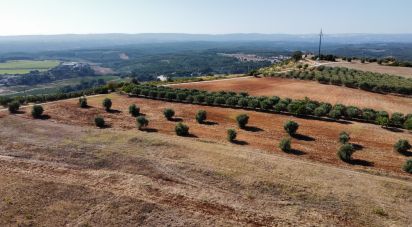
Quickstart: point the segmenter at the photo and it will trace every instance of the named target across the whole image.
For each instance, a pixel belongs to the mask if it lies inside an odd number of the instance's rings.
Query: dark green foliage
[[[40,105],[34,105],[32,108],[31,114],[33,118],[41,118],[42,115],[44,111],[43,107]]]
[[[245,98],[240,98],[238,102],[238,105],[241,107],[246,108],[248,105],[248,100]]]
[[[353,145],[348,143],[344,144],[343,144],[339,149],[337,154],[340,159],[345,162],[351,162],[352,160],[352,156],[355,151]]]
[[[376,120],[376,124],[381,125],[383,127],[388,127],[389,125],[389,118],[385,116],[381,115],[380,115],[378,116],[377,116]]]
[[[220,96],[216,97],[214,100],[214,104],[217,105],[224,105],[226,102],[225,98]]]
[[[194,102],[197,103],[201,103],[205,102],[205,96],[203,95],[195,95],[194,98]]]
[[[296,133],[299,127],[299,124],[293,121],[288,121],[284,124],[284,128],[285,130],[289,135],[294,136]]]
[[[267,110],[271,109],[272,105],[270,101],[268,100],[262,100],[264,101],[260,101],[260,108],[263,110]]]
[[[140,109],[137,105],[136,107],[136,104],[133,104],[129,106],[129,114],[131,114],[131,116],[136,117],[140,115]]]
[[[95,116],[94,122],[95,120],[95,125],[100,128],[101,128],[105,127],[105,121],[103,117],[98,117],[100,116],[96,117]]]
[[[408,150],[412,148],[408,140],[401,139],[396,143],[395,143],[394,147],[395,151],[399,152],[400,153],[404,153],[408,151]]]
[[[295,51],[292,55],[292,59],[296,62],[302,59],[302,55],[304,54],[300,51]]]
[[[203,110],[199,110],[196,114],[196,116],[195,117],[197,122],[201,124],[203,124],[207,118],[207,112]]]
[[[390,119],[390,125],[394,126],[395,127],[402,127],[405,121],[405,119],[404,114],[400,113],[393,113]]]
[[[248,123],[249,117],[249,116],[245,114],[241,114],[237,116],[236,119],[237,123],[239,127],[240,128],[244,129]]]
[[[233,142],[236,138],[237,136],[237,132],[233,129],[228,129],[227,132],[227,139],[229,142]]]
[[[8,108],[9,112],[13,114],[18,112],[18,111],[20,107],[20,102],[16,101],[14,101],[8,104]]]
[[[229,97],[226,101],[226,105],[230,106],[234,106],[233,107],[237,105],[239,100],[237,97]]]
[[[349,142],[350,138],[350,135],[346,132],[341,132],[339,135],[339,141],[341,144],[345,144]]]
[[[259,101],[257,99],[253,98],[251,99],[249,99],[248,102],[248,107],[252,109],[255,109],[259,107]]]
[[[140,116],[136,118],[136,123],[139,130],[142,130],[143,128],[148,126],[149,122],[144,116]]]
[[[285,103],[281,102],[277,103],[274,107],[274,111],[276,112],[280,112],[288,110],[287,109],[287,105]]]
[[[303,115],[306,113],[306,103],[304,101],[300,100],[294,100],[296,101],[292,101],[287,107],[287,110],[291,113],[298,116]]]
[[[87,98],[84,96],[82,97],[80,97],[79,100],[79,104],[80,108],[87,108],[88,106],[87,102]]]
[[[280,141],[279,146],[279,147],[282,151],[287,152],[291,152],[291,139],[289,138],[284,138]]]
[[[166,119],[170,120],[174,117],[175,113],[176,112],[172,109],[168,108],[164,110],[163,113]]]
[[[178,136],[188,136],[189,134],[189,127],[186,125],[180,122],[176,125],[175,130],[175,131]]]
[[[106,111],[109,111],[111,109],[112,103],[111,99],[107,98],[105,98],[102,103],[102,104]]]
[[[412,159],[408,160],[407,160],[404,165],[403,168],[403,170],[407,172],[408,173],[412,173]]]
[[[361,112],[359,108],[352,106],[350,106],[346,108],[345,112],[345,116],[349,119],[359,118],[359,116]]]
[[[409,117],[404,123],[404,128],[408,130],[412,130],[412,117]]]

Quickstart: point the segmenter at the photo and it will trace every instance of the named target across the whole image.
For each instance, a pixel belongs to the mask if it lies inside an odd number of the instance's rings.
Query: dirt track
[[[391,113],[395,112],[412,113],[412,98],[403,97],[392,95],[387,95],[363,91],[359,89],[355,89],[338,86],[320,84],[314,81],[295,80],[279,78],[242,78],[228,81],[215,81],[207,83],[198,83],[178,85],[173,85],[177,87],[216,91],[224,90],[229,91],[247,91],[249,94],[258,96],[263,95],[270,96],[274,95],[285,98],[287,97],[297,99],[308,97],[314,100],[328,102],[332,104],[339,103],[346,105],[352,105],[360,107],[364,107],[387,111]]]

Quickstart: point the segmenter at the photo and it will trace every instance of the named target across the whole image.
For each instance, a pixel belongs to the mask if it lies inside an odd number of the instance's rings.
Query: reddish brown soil
[[[359,89],[355,89],[338,86],[320,84],[314,81],[295,80],[279,78],[241,78],[223,81],[213,81],[205,83],[191,83],[172,86],[176,87],[216,91],[224,90],[229,91],[247,91],[249,94],[257,96],[263,95],[270,96],[277,96],[285,98],[301,99],[307,97],[314,100],[326,102],[333,104],[340,103],[346,105],[352,105],[360,107],[364,107],[387,111],[391,113],[395,112],[412,113],[412,98],[403,97],[392,95],[387,95],[363,91]]]
[[[91,107],[87,109],[79,109],[75,100],[64,101],[45,106],[45,113],[50,116],[50,120],[70,124],[94,127],[93,118],[98,115],[103,116],[110,126],[117,129],[135,129],[135,119],[128,114],[127,109],[130,104],[135,103],[141,107],[141,112],[150,120],[148,132],[157,132],[174,135],[174,127],[177,121],[182,121],[189,126],[193,137],[203,141],[220,142],[226,143],[226,129],[235,128],[238,132],[239,147],[243,145],[261,149],[270,153],[274,152],[280,154],[284,154],[277,146],[282,138],[287,136],[283,129],[283,124],[288,120],[294,120],[300,124],[299,132],[300,136],[293,139],[292,145],[295,150],[294,154],[285,154],[292,157],[314,160],[343,167],[388,173],[405,175],[400,168],[408,158],[393,151],[393,145],[397,140],[402,138],[412,141],[412,134],[404,131],[396,132],[383,129],[375,125],[353,122],[340,123],[317,120],[310,120],[281,115],[225,108],[173,103],[146,99],[134,98],[112,94],[108,96],[112,98],[114,111],[110,113],[105,112],[101,106],[104,96],[87,99]],[[353,143],[362,148],[353,155],[358,164],[354,165],[345,164],[337,158],[336,152],[339,145],[337,141],[338,136],[341,131],[346,131],[350,133]],[[248,130],[241,130],[236,127],[235,116],[241,113],[247,113],[250,117]],[[197,124],[194,118],[196,112],[201,109],[207,110],[209,124]],[[176,121],[166,121],[162,113],[164,108],[173,108],[176,112]],[[31,117],[26,113],[27,118]]]

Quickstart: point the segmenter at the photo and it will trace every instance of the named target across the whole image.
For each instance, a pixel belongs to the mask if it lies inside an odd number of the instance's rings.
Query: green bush
[[[32,108],[32,109],[31,113],[33,118],[41,118],[42,115],[44,111],[43,107],[40,105],[34,105]]]
[[[207,118],[207,112],[203,110],[199,110],[196,114],[196,116],[195,117],[197,122],[201,124],[203,124]]]
[[[289,138],[284,138],[280,141],[279,146],[279,147],[282,151],[287,152],[291,152],[291,139]]]
[[[8,108],[9,112],[13,114],[18,112],[18,111],[20,107],[20,102],[16,101],[12,101],[12,102],[8,104]]]
[[[107,98],[105,98],[102,103],[102,104],[106,111],[109,111],[111,109],[112,103],[111,99]]]
[[[355,150],[352,144],[346,143],[341,146],[338,151],[338,156],[342,161],[347,162],[351,162],[352,160],[352,156]]]
[[[248,102],[247,98],[240,98],[238,101],[238,105],[241,107],[246,108],[248,106]]]
[[[260,101],[260,108],[263,110],[270,110],[268,109],[272,108],[271,102],[268,100],[262,100],[264,101]]]
[[[409,117],[404,123],[404,128],[408,130],[412,130],[412,117]]]
[[[299,127],[299,124],[293,121],[288,121],[284,124],[284,128],[285,130],[289,135],[294,136],[296,133]]]
[[[189,134],[189,127],[186,125],[180,122],[176,125],[175,130],[175,131],[178,136],[188,136]]]
[[[395,143],[394,147],[395,151],[399,152],[400,153],[404,153],[408,151],[408,150],[412,148],[408,140],[401,139],[396,143]]]
[[[407,160],[404,165],[403,168],[403,170],[409,173],[412,173],[412,159],[408,160]]]
[[[390,119],[390,125],[394,126],[395,127],[402,127],[405,121],[405,118],[403,114],[401,113],[393,113]]]
[[[349,142],[350,138],[350,135],[346,132],[341,132],[339,135],[339,141],[341,144],[345,144]]]
[[[241,114],[237,116],[236,119],[237,123],[239,127],[240,128],[244,129],[248,123],[249,117],[249,116],[245,114]]]
[[[377,124],[383,127],[388,127],[389,125],[389,118],[385,116],[378,116],[376,119],[376,124]]]
[[[100,128],[106,127],[105,126],[105,121],[103,117],[97,116],[99,117],[95,117],[94,122],[95,120],[95,125]]]
[[[87,98],[84,96],[82,97],[80,97],[79,100],[79,104],[80,108],[87,108],[88,106],[87,102]]]
[[[171,120],[174,116],[175,115],[175,111],[172,109],[168,108],[164,110],[163,113],[165,117],[167,120]]]
[[[236,138],[237,136],[237,132],[233,129],[228,129],[227,132],[227,139],[229,142],[233,142]]]
[[[136,117],[140,115],[140,109],[137,105],[136,107],[136,104],[133,104],[129,106],[129,114],[131,114],[131,116]]]
[[[143,128],[148,126],[149,122],[144,116],[140,116],[136,118],[137,129],[138,128],[140,130],[144,129]]]

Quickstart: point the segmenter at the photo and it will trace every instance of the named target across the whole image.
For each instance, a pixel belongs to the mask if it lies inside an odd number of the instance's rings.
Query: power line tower
[[[318,57],[319,61],[320,60],[321,52],[321,47],[322,43],[323,33],[322,28],[319,35],[319,42]]]

